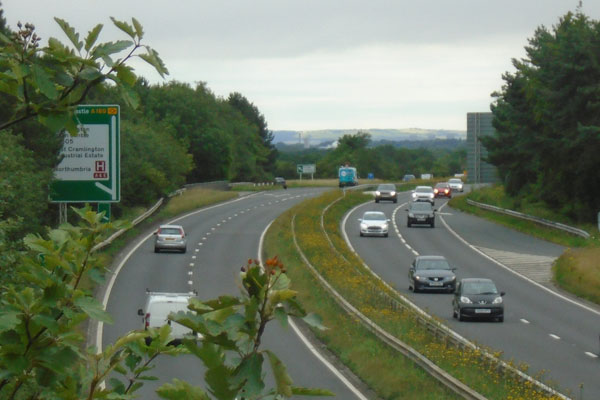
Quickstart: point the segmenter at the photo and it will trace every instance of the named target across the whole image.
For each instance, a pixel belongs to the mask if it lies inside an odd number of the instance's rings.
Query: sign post
[[[75,113],[75,121],[79,130],[75,137],[65,131],[61,153],[63,159],[55,169],[54,174],[55,179],[52,183],[50,193],[51,201],[55,203],[90,202],[108,203],[120,201],[120,110],[118,105],[79,105]]]
[[[316,165],[314,164],[297,164],[297,171],[300,175],[300,181],[302,178],[302,174],[306,173],[310,173],[311,175],[311,179],[314,179],[314,174],[316,171]]]

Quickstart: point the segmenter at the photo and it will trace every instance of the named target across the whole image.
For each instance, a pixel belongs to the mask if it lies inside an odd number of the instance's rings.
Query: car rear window
[[[167,235],[181,235],[182,233],[182,231],[180,229],[176,228],[161,228],[159,232],[160,234]]]

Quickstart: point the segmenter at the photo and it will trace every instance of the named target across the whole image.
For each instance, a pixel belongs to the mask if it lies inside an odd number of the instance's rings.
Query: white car
[[[154,251],[157,253],[163,250],[177,250],[186,253],[187,241],[183,227],[179,225],[161,225],[158,230],[154,232],[155,238]]]
[[[362,218],[359,219],[360,223],[360,236],[381,236],[388,237],[388,224],[390,220],[386,216],[383,212],[377,211],[368,211],[363,214]]]
[[[448,183],[452,191],[456,191],[463,192],[464,189],[462,180],[458,178],[452,178],[448,180]]]
[[[157,328],[167,324],[171,326],[171,340],[168,344],[179,345],[184,337],[199,338],[193,331],[188,328],[174,322],[168,320],[169,313],[176,313],[180,311],[188,311],[188,303],[190,298],[195,297],[195,294],[185,293],[149,292],[147,292],[147,297],[144,309],[138,309],[138,315],[143,316],[143,326],[146,331],[149,328]],[[149,346],[151,339],[146,337],[146,342]]]
[[[411,192],[411,197],[412,201],[427,201],[434,205],[435,199],[434,189],[430,186],[418,186]]]

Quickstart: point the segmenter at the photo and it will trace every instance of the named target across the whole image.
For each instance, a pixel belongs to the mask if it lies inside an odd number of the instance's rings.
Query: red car
[[[444,197],[451,198],[452,196],[452,191],[448,183],[446,182],[439,182],[434,188],[434,195],[436,198],[439,197]]]

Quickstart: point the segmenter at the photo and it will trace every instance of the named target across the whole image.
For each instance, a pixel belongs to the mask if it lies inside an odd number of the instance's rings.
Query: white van
[[[166,324],[171,325],[171,335],[173,339],[169,344],[176,345],[181,344],[181,340],[186,336],[197,337],[192,330],[174,322],[168,320],[169,313],[176,313],[180,311],[188,311],[187,306],[190,298],[195,297],[197,294],[183,293],[151,292],[147,290],[147,296],[145,308],[138,310],[138,315],[142,316],[144,329],[161,327]],[[146,337],[146,343],[150,345],[151,339]]]

